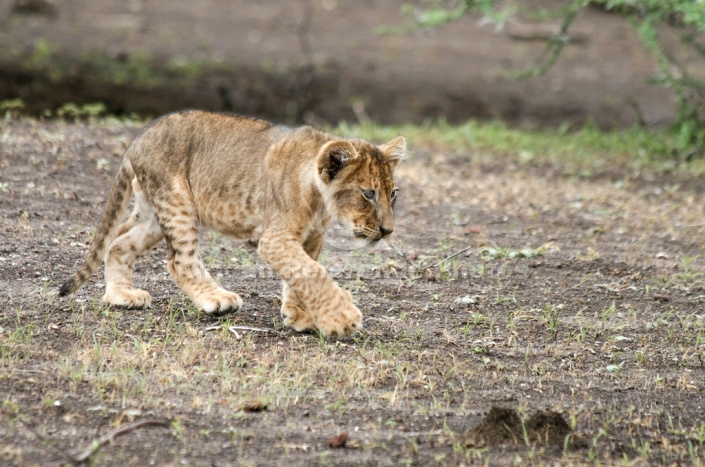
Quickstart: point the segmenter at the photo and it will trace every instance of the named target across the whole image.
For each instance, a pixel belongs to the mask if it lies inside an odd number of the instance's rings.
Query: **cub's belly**
[[[257,209],[247,207],[247,206],[226,199],[209,203],[199,210],[199,216],[202,224],[224,235],[239,239],[257,239],[261,234],[262,217]]]

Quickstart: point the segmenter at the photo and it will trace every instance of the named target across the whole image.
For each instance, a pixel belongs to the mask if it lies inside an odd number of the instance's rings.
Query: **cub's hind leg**
[[[205,268],[198,251],[199,242],[198,237],[199,218],[196,206],[186,180],[177,176],[168,187],[164,187],[155,203],[158,218],[167,243],[169,256],[167,269],[179,286],[199,309],[209,314],[218,315],[236,311],[242,306],[242,300],[239,296],[220,287],[211,277]]]
[[[286,282],[283,282],[281,315],[285,325],[291,327],[297,331],[302,331],[315,328],[315,320],[299,296],[288,286]],[[316,232],[311,235],[303,244],[304,251],[314,260],[317,260],[321,250],[323,242],[323,234]]]
[[[135,206],[130,218],[118,228],[118,235],[111,243],[104,256],[105,268],[106,292],[102,300],[116,306],[135,308],[149,307],[151,303],[151,297],[149,293],[133,286],[133,277],[134,265],[139,256],[151,249],[163,239],[163,234],[153,210],[147,201],[138,181],[134,179],[132,183],[133,191],[135,195]]]

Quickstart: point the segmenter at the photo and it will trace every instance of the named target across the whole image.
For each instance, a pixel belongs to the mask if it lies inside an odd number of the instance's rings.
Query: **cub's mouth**
[[[378,242],[382,238],[381,234],[378,233],[374,235],[369,235],[364,232],[365,231],[359,230],[355,230],[354,229],[353,234],[355,238],[372,242]]]

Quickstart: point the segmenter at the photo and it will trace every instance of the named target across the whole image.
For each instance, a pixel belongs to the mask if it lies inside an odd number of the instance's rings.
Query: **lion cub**
[[[197,111],[188,111],[167,115],[149,124],[128,148],[111,190],[105,211],[84,264],[60,289],[60,296],[72,293],[85,283],[104,259],[106,288],[103,300],[112,305],[134,308],[150,307],[150,294],[133,286],[133,269],[137,258],[165,238],[168,250],[168,272],[198,308],[213,315],[236,311],[243,303],[239,296],[220,287],[207,272],[198,252],[198,231],[201,224],[236,239],[259,239],[258,253],[283,279],[281,314],[286,324],[298,331],[314,328],[329,336],[347,336],[360,329],[362,316],[348,292],[339,287],[316,260],[322,247],[325,230],[331,219],[336,218],[357,238],[374,242],[391,234],[394,228],[393,208],[397,193],[392,173],[405,152],[405,140],[400,136],[379,147],[360,139],[345,139],[308,127],[293,129],[250,118]],[[133,192],[136,200],[130,218],[120,224]]]

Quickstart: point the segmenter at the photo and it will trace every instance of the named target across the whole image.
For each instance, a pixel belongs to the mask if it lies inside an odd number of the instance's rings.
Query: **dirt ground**
[[[664,126],[673,120],[676,108],[671,92],[646,82],[658,72],[654,62],[644,49],[631,25],[619,16],[591,7],[581,12],[571,32],[570,41],[557,65],[544,77],[519,82],[506,76],[506,72],[531,66],[542,55],[546,37],[557,28],[560,20],[517,17],[499,29],[474,15],[435,30],[383,35],[380,31],[409,24],[410,18],[399,11],[408,0],[305,0],[290,2],[269,1],[157,0],[76,0],[69,2],[0,0],[0,100],[22,97],[28,111],[38,114],[71,103],[104,102],[111,113],[131,113],[156,116],[175,109],[192,108],[233,111],[288,122],[329,122],[367,120],[388,123],[418,122],[440,118],[459,123],[469,118],[500,119],[526,127],[581,124],[589,120],[606,129],[636,124]],[[664,31],[671,52],[697,76],[705,74],[705,63],[671,46],[679,42]],[[534,0],[522,6],[553,7],[564,2],[552,0]],[[13,4],[54,4],[51,9],[16,9]]]
[[[364,330],[353,339],[329,340],[284,329],[278,314],[280,283],[249,245],[205,233],[201,245],[209,270],[223,285],[246,298],[242,312],[217,322],[202,318],[168,277],[163,245],[138,262],[135,282],[153,294],[153,308],[144,311],[112,309],[101,304],[102,272],[74,295],[59,300],[54,290],[82,262],[123,150],[139,129],[135,124],[44,122],[17,119],[0,121],[0,286],[6,303],[0,306],[0,463],[7,465],[46,465],[90,459],[97,465],[496,465],[559,462],[563,464],[701,464],[705,458],[705,311],[705,193],[685,180],[617,167],[587,176],[566,173],[560,166],[520,162],[512,156],[472,154],[416,146],[397,174],[401,192],[393,241],[374,249],[343,251],[339,239],[330,239],[321,259],[337,280],[351,291],[364,315]]]

